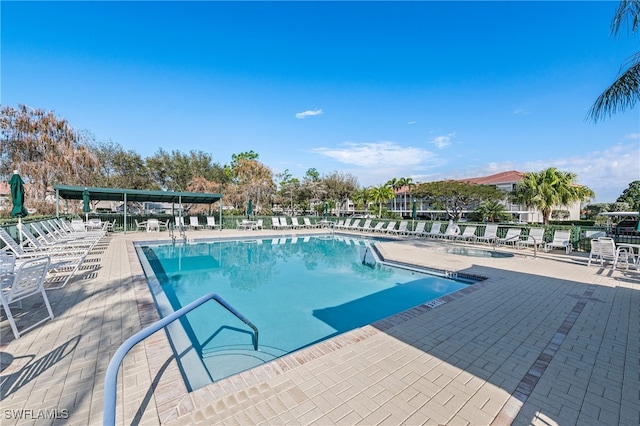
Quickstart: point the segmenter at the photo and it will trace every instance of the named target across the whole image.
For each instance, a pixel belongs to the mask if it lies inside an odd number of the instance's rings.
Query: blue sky
[[[276,174],[287,169],[299,179],[313,166],[323,175],[337,170],[354,174],[362,186],[378,185],[394,177],[410,177],[416,182],[481,176],[508,170],[538,171],[551,166],[578,174],[578,181],[596,191],[596,202],[614,202],[631,181],[640,179],[640,115],[637,107],[596,124],[584,118],[597,96],[615,79],[622,64],[637,50],[638,37],[625,30],[617,38],[608,34],[616,2],[50,2],[1,2],[1,105],[22,104],[53,111],[79,130],[89,130],[100,140],[111,140],[146,157],[159,150],[188,152],[197,149],[211,154],[216,162],[229,164],[232,154],[253,149]]]

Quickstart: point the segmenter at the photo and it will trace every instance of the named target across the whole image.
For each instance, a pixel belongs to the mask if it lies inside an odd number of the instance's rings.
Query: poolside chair
[[[373,229],[371,226],[372,219],[366,219],[363,225],[356,228],[356,230],[360,231],[367,232]]]
[[[489,243],[494,243],[497,238],[497,234],[498,226],[497,224],[487,224],[485,227],[484,233],[482,236],[478,236],[476,237],[476,241]]]
[[[395,231],[395,228],[397,221],[392,221],[388,222],[386,227],[382,229],[382,231],[380,232],[389,233]]]
[[[36,250],[40,251],[47,250],[51,250],[68,255],[71,253],[84,254],[91,250],[95,244],[95,241],[85,242],[75,242],[73,241],[69,242],[65,241],[60,243],[45,242],[32,234],[27,228],[27,226],[23,225],[20,230],[20,231],[24,238],[29,243],[30,247],[25,247],[23,244],[23,249],[27,251],[32,250]]]
[[[521,240],[517,242],[517,247],[520,248],[532,246],[533,247],[540,248],[544,247],[545,241],[544,243],[544,238],[545,228],[541,227],[536,227],[534,228],[530,228],[528,234],[525,239]]]
[[[280,229],[280,225],[279,221],[277,217],[273,216],[274,217],[271,217],[272,222],[271,227],[273,229]]]
[[[215,217],[211,216],[207,216],[206,219],[206,227],[209,229],[221,229],[220,225],[218,224],[216,224]]]
[[[460,234],[460,229],[458,225],[452,220],[450,220],[444,233],[443,233],[438,237],[445,239],[452,239],[456,236]]]
[[[202,227],[203,226],[199,224],[199,221],[197,216],[190,216],[189,219],[190,223],[189,224],[189,228],[192,229],[198,229]]]
[[[305,217],[303,220],[306,227],[310,229],[311,228],[316,228],[320,226],[316,223],[317,224],[312,224],[309,218]]]
[[[236,219],[236,229],[244,230],[251,229],[251,226],[244,222]]]
[[[431,227],[429,231],[422,234],[426,237],[433,238],[437,238],[441,236],[442,234],[440,230],[441,228],[441,223],[439,222],[433,222]]]
[[[369,230],[373,233],[374,232],[381,232],[382,230],[382,228],[385,223],[381,221],[382,222],[379,222],[372,228]]]
[[[408,221],[404,220],[402,221],[401,221],[398,227],[398,229],[391,230],[390,232],[394,233],[396,235],[406,235],[408,232]]]
[[[254,229],[263,229],[263,219],[258,219],[255,224],[254,227]]]
[[[43,245],[39,248],[51,247],[74,246],[77,248],[87,248],[87,251],[91,249],[99,240],[99,238],[82,237],[69,235],[59,236],[55,231],[49,230],[44,226],[44,222],[32,222],[28,225],[34,230],[38,237],[39,242]],[[25,237],[29,238],[28,231],[25,224],[22,228],[23,232],[22,233]],[[40,246],[36,243],[32,243],[33,246]]]
[[[134,219],[135,225],[136,227],[136,231],[146,231],[147,227],[147,222],[145,221],[138,222],[138,220],[136,219]],[[176,217],[176,225],[178,219]]]
[[[345,228],[348,230],[357,230],[361,221],[360,219],[354,219],[351,224],[351,225]]]
[[[303,226],[299,221],[297,217],[291,217],[291,228],[294,229],[302,228]]]
[[[611,262],[611,268],[615,269],[620,261],[624,261],[627,270],[629,265],[629,252],[624,248],[616,248],[614,238],[606,237],[602,237],[590,240],[591,250],[589,255],[588,266],[590,266],[593,259],[594,260],[599,261],[601,266],[604,266],[604,262],[607,261]]]
[[[44,283],[50,262],[49,257],[40,257],[25,261],[16,269],[11,279],[4,283],[0,292],[0,300],[14,335],[17,340],[22,334],[36,327],[46,321],[55,318],[44,288]],[[47,317],[19,331],[10,306],[13,302],[19,302],[28,297],[40,294],[42,296],[48,313]],[[32,317],[32,312],[22,316],[27,319]],[[36,307],[39,305],[35,304],[32,306]]]
[[[567,254],[568,254],[572,251],[572,247],[570,241],[571,232],[564,230],[556,230],[554,233],[553,239],[551,242],[545,243],[544,249],[546,253],[552,248],[564,248]]]
[[[279,217],[280,227],[284,229],[288,229],[292,227],[287,223],[287,217],[285,216],[281,216]]]
[[[185,229],[185,225],[184,218],[183,216],[176,216],[175,218],[174,216],[175,224],[175,228],[179,231],[181,231]]]
[[[336,226],[336,228],[341,229],[346,229],[350,227],[351,225],[352,219],[345,219],[345,221],[343,222],[339,222]]]
[[[521,228],[508,228],[507,232],[505,236],[501,238],[499,237],[495,239],[494,245],[496,246],[504,244],[510,244],[514,246],[520,239],[521,232]]]
[[[415,236],[423,235],[425,231],[426,222],[424,221],[418,221],[416,225],[415,229],[411,231],[407,231],[407,235],[417,235]]]
[[[469,225],[464,228],[464,230],[462,234],[455,235],[450,238],[455,241],[461,240],[464,241],[468,241],[475,242],[476,238],[475,231],[476,233],[477,226],[476,226]]]

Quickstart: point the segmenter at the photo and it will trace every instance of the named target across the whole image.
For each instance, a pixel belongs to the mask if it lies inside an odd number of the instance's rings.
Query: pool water
[[[302,238],[226,241],[181,245],[144,246],[140,249],[152,271],[146,271],[161,288],[162,292],[152,289],[162,315],[177,309],[210,292],[216,293],[258,327],[259,333],[259,351],[254,351],[252,330],[215,302],[209,302],[188,314],[181,322],[188,343],[172,343],[176,352],[196,352],[197,356],[183,357],[183,372],[193,389],[264,363],[314,343],[376,321],[457,290],[470,284],[412,270],[377,264],[371,245],[374,241],[343,238],[306,237]]]

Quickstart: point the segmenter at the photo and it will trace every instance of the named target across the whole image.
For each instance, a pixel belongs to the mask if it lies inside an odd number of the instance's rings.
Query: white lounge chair
[[[397,221],[392,221],[388,222],[386,227],[382,229],[382,232],[386,233],[390,233],[395,231],[395,228]]]
[[[341,229],[346,229],[350,227],[351,225],[352,219],[345,219],[345,221],[343,222],[339,222],[336,226],[336,228]]]
[[[303,220],[306,227],[309,228],[316,228],[320,226],[321,225],[316,224],[312,224],[309,218],[305,217]]]
[[[16,339],[22,334],[36,327],[46,321],[55,318],[44,288],[44,282],[49,267],[50,261],[49,257],[40,257],[24,261],[14,272],[12,278],[3,283],[0,293],[0,299],[2,306],[9,321],[10,326]],[[21,301],[26,298],[38,294],[42,296],[48,313],[47,317],[19,331],[9,304]],[[30,318],[33,316],[29,314],[23,318]]]
[[[287,221],[287,217],[285,216],[281,216],[279,217],[280,227],[283,229],[287,229],[291,228]]]
[[[305,225],[302,225],[297,217],[291,217],[291,228],[294,229],[302,228]]]
[[[391,231],[389,231],[393,233],[396,235],[406,235],[408,232],[408,221],[404,220],[402,221],[400,221],[398,228]]]
[[[176,216],[178,217],[174,217],[175,222],[175,226],[176,230],[181,231],[185,229],[185,225],[184,218],[183,216]]]
[[[203,226],[199,224],[199,221],[197,216],[190,216],[189,219],[189,228],[192,229],[196,229],[196,230],[202,227]]]
[[[571,232],[564,230],[556,230],[554,233],[553,239],[551,242],[545,243],[544,249],[546,253],[552,248],[564,248],[567,254],[568,254],[572,251],[572,247],[570,241]]]
[[[460,234],[460,229],[458,225],[452,220],[450,220],[445,231],[445,232],[440,235],[440,238],[452,239],[456,237],[456,236]]]
[[[490,244],[494,243],[497,238],[497,234],[498,226],[497,224],[487,224],[485,227],[484,234],[481,236],[477,236],[475,241],[490,243]]]
[[[206,227],[209,229],[220,229],[220,225],[218,224],[216,224],[215,217],[211,216],[207,216],[209,217],[206,217]]]
[[[626,269],[628,269],[629,263],[629,252],[624,248],[616,248],[615,241],[609,237],[602,237],[590,240],[591,248],[588,263],[590,267],[592,260],[599,261],[601,266],[604,266],[604,262],[607,261],[611,262],[611,268],[615,269],[620,261],[624,262]]]
[[[258,219],[255,224],[254,227],[254,229],[258,230],[259,229],[263,229],[263,219]]]
[[[540,248],[544,247],[545,242],[544,239],[545,228],[540,227],[530,228],[528,234],[525,239],[521,240],[517,242],[517,248],[528,247],[533,247]]]
[[[424,236],[432,238],[437,238],[441,236],[442,236],[442,234],[440,230],[441,228],[441,223],[439,222],[433,222],[431,227],[429,231],[423,233]]]
[[[414,235],[419,236],[424,234],[425,230],[426,222],[424,221],[418,221],[416,225],[415,229],[411,231],[407,231],[407,235]]]
[[[44,243],[30,232],[24,224],[20,231],[26,241],[30,244],[26,248],[23,243],[23,249],[27,251],[32,250],[42,251],[51,250],[61,254],[69,255],[72,253],[79,254],[85,254],[92,249],[96,241],[85,242],[87,243],[69,242],[65,241],[58,244],[54,243]]]
[[[382,230],[382,228],[385,223],[383,222],[378,222],[374,227],[369,230],[372,232],[381,232]]]
[[[359,227],[361,220],[359,219],[354,219],[351,224],[351,225],[346,228],[348,230],[357,230]]]
[[[498,237],[495,241],[496,246],[504,244],[510,244],[514,246],[520,241],[521,228],[508,228],[506,235],[502,238]]]
[[[356,228],[356,230],[360,231],[365,232],[371,231],[373,229],[371,226],[372,219],[366,219],[363,225]]]
[[[476,238],[475,231],[476,233],[477,226],[469,225],[464,227],[464,229],[462,233],[454,236],[450,239],[454,240],[458,241],[458,240],[475,242]]]

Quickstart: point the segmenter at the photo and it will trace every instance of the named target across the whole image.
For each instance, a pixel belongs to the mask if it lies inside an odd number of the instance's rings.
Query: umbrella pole
[[[20,246],[24,245],[23,244],[22,228],[23,224],[22,223],[21,216],[19,216],[18,219],[17,230],[18,228],[18,234]]]

